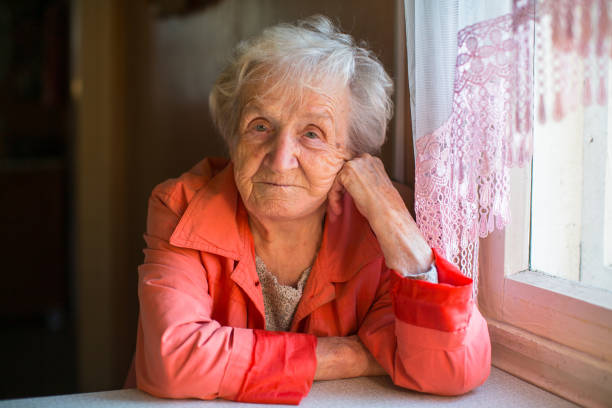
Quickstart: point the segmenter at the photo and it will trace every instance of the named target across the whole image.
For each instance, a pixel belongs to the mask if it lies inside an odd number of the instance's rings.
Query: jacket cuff
[[[439,284],[404,277],[395,270],[392,276],[392,288],[391,292],[395,316],[403,322],[411,325],[449,332],[466,329],[472,310],[472,292],[473,280],[462,275],[458,268],[443,258],[437,250],[433,249],[438,275]]]
[[[255,342],[251,364],[236,400],[245,402],[287,404],[298,404],[309,391],[312,385],[316,368],[316,349],[317,339],[314,335],[284,332],[276,332],[264,330],[254,330]]]
[[[241,347],[232,347],[229,360],[219,387],[219,397],[232,400],[236,398],[240,390],[241,379],[247,371],[251,363],[252,355],[251,350],[253,349],[254,337],[252,330],[240,328],[233,328],[233,343],[241,345]]]

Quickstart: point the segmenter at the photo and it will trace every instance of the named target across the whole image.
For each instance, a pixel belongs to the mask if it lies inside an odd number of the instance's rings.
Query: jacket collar
[[[234,182],[232,162],[217,174],[202,188],[196,192],[170,238],[170,243],[175,246],[190,248],[215,254],[239,261],[246,256],[253,257],[252,238],[248,223],[248,216]],[[333,219],[326,217],[322,242],[313,270],[326,271],[318,275],[326,280],[337,282],[347,281],[365,265],[382,256],[378,243],[367,221],[357,210],[350,195],[344,194],[342,215]]]
[[[175,246],[189,248],[216,254],[232,259],[237,260],[244,256],[246,243],[245,238],[244,223],[248,227],[246,213],[239,198],[233,177],[233,166],[231,161],[207,183],[197,191],[189,203],[178,224],[170,238],[170,243]]]

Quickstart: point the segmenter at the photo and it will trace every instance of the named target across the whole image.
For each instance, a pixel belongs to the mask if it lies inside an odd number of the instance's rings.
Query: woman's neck
[[[322,238],[323,227],[324,207],[315,213],[306,217],[292,220],[272,220],[249,215],[249,224],[253,237],[256,253],[265,263],[268,270],[276,276],[280,284],[293,285],[299,280],[301,273],[313,263]]]

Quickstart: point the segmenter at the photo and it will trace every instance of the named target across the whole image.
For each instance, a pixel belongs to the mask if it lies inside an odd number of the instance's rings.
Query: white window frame
[[[511,205],[512,222],[503,231],[496,231],[481,241],[478,303],[481,311],[488,321],[492,345],[492,362],[495,366],[549,391],[582,405],[589,406],[609,406],[612,400],[612,296],[603,290],[585,287],[580,284],[529,270],[529,250],[531,173],[530,166],[511,170]]]

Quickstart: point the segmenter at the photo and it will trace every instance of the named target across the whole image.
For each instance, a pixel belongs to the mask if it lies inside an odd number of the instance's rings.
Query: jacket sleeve
[[[155,191],[149,203],[144,264],[139,267],[138,291],[140,306],[140,313],[135,363],[137,388],[159,397],[212,399],[217,397],[247,402],[296,404],[310,391],[316,366],[316,336],[304,334],[273,332],[223,326],[212,318],[212,301],[209,294],[207,277],[197,250],[175,247],[167,242],[178,221],[178,215],[166,205],[166,197]]]
[[[359,330],[359,337],[377,360],[389,374],[396,385],[422,392],[444,395],[457,395],[465,393],[485,382],[490,372],[490,357],[491,349],[487,325],[472,298],[472,280],[462,275],[457,268],[443,258],[434,250],[435,260],[438,273],[439,284],[406,278],[391,269],[385,271],[377,299]]]

